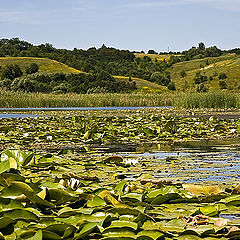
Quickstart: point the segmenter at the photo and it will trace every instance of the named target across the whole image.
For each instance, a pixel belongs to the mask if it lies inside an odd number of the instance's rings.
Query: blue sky
[[[215,45],[223,49],[227,49],[240,47],[240,33],[239,29],[240,21],[240,0],[124,0],[39,0],[1,0],[0,17],[0,38],[7,38],[18,37],[34,44],[51,43],[58,48],[64,48],[71,49],[75,47],[86,49],[93,46],[100,47],[103,43],[108,46],[112,46],[120,49],[143,50],[153,49],[157,51],[167,51],[168,47],[173,51],[183,50],[187,49],[201,41],[208,46]]]

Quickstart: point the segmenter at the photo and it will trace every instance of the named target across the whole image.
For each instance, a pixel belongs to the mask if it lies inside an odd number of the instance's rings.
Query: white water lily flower
[[[103,212],[99,212],[94,215],[97,217],[104,217],[106,214]]]
[[[126,159],[124,160],[125,164],[133,164],[134,165],[138,163],[138,159]]]
[[[47,138],[46,139],[50,141],[52,140],[52,136],[47,136]]]

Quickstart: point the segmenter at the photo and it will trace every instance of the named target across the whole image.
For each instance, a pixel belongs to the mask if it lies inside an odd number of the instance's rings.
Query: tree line
[[[52,46],[54,45],[48,43],[35,46],[29,42],[23,41],[17,38],[11,39],[0,39],[0,56],[27,57],[36,57],[53,59],[68,65],[69,66],[87,73],[91,76],[99,76],[101,72],[106,72],[110,75],[114,76],[115,75],[140,78],[154,82],[164,86],[168,86],[169,89],[174,90],[175,88],[174,83],[171,82],[171,76],[167,69],[177,62],[206,57],[216,57],[221,55],[222,51],[216,47],[206,48],[203,43],[199,43],[198,47],[194,47],[177,55],[170,55],[170,60],[157,61],[157,59],[153,60],[147,56],[140,58],[135,56],[134,53],[127,50],[121,50],[110,47],[106,47],[105,45],[98,49],[93,47],[86,50],[74,48],[73,50],[62,49],[58,49]],[[32,68],[28,70],[29,75],[38,71],[32,66]],[[114,91],[111,86],[108,90],[116,92],[117,86]],[[157,53],[153,50],[150,50],[149,53]],[[6,76],[5,79],[11,79],[12,77]],[[117,82],[115,80],[114,84],[121,84]],[[121,89],[126,88],[123,85]],[[17,72],[17,68],[13,71]],[[27,76],[28,80],[31,77]]]

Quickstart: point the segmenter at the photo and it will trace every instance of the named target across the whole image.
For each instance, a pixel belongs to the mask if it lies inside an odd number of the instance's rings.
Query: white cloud
[[[240,0],[167,0],[157,0],[155,1],[141,1],[137,3],[126,5],[129,7],[158,7],[177,6],[183,5],[196,4],[203,5],[207,7],[217,8],[220,9],[234,11],[240,11]]]

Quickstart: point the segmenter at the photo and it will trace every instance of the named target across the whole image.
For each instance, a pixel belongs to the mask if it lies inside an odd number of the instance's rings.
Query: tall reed
[[[12,92],[6,92],[2,91],[0,94],[0,108],[16,108],[23,107],[25,108],[34,107],[98,107],[117,106],[115,107],[124,106],[172,106],[190,108],[236,108],[240,107],[240,94],[238,93],[224,92],[218,91],[206,93],[180,93],[146,94],[142,93],[120,94],[107,93],[105,94],[62,94],[58,95],[54,94],[32,93]]]

